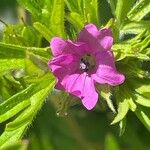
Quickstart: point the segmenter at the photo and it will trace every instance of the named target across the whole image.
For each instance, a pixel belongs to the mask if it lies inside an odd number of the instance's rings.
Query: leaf
[[[135,102],[146,107],[150,107],[150,99],[147,98],[142,95],[138,94],[136,94]],[[150,93],[149,92],[149,94],[150,94]]]
[[[137,50],[143,54],[145,54],[144,51],[146,47],[150,44],[150,35],[147,35],[144,40],[143,38],[142,41],[138,43],[134,44],[134,45],[133,49]],[[149,61],[150,59],[150,58],[148,59]]]
[[[143,107],[142,109],[140,108],[138,108],[135,112],[136,115],[139,119],[144,125],[148,130],[149,132],[150,130],[150,116],[149,111],[147,114]]]
[[[11,144],[9,143],[14,144],[19,141],[21,137],[22,137],[25,130],[28,124],[25,124],[19,128],[15,130],[10,132],[11,131],[5,131],[0,137],[0,149],[4,149],[6,147],[10,145]]]
[[[149,98],[150,100],[150,92],[149,88],[150,90],[150,85],[148,84],[146,85],[141,85],[140,87],[136,88],[137,93],[139,93],[139,94],[144,96],[145,97]],[[148,80],[147,83],[149,83]]]
[[[111,93],[110,92],[106,93],[101,90],[101,96],[106,100],[107,104],[111,111],[112,111],[115,115],[116,111],[111,99]]]
[[[122,120],[126,115],[129,109],[129,106],[128,101],[129,100],[125,99],[121,102],[119,102],[118,109],[118,113],[116,117],[114,119],[111,124],[112,125]]]
[[[32,2],[29,0],[17,0],[18,3],[30,12],[32,13],[32,15],[36,16],[40,16],[41,12],[41,10],[38,4],[33,0],[32,1]]]
[[[99,20],[98,7],[98,0],[83,0],[83,3],[84,7],[83,5],[84,15],[84,20],[85,24],[87,22],[92,22],[97,25],[99,25],[99,22],[100,18]]]
[[[136,3],[136,4],[131,10],[128,14],[129,15],[127,15],[130,20],[133,21],[139,21],[150,12],[150,1],[148,0],[141,0]]]
[[[17,24],[15,25],[9,25],[5,26],[3,33],[5,34],[3,34],[3,38],[2,42],[15,45],[23,45],[27,46],[28,43],[27,42],[23,36],[22,37],[22,32],[24,29],[24,25],[22,24]]]
[[[10,118],[26,107],[30,105],[30,102],[28,98],[32,95],[33,85],[30,86],[26,89],[6,100],[2,103],[0,105],[0,122],[4,122],[6,120]]]
[[[82,0],[71,1],[69,0],[65,0],[65,2],[68,8],[71,12],[78,12],[82,13],[82,11],[81,4]]]
[[[54,84],[54,82],[51,82],[49,85],[35,94],[30,98],[31,103],[30,107],[22,112],[15,120],[7,124],[4,133],[1,135],[0,140],[0,148],[2,148],[10,144],[11,141],[13,141],[13,143],[17,142],[23,135],[28,126],[29,125],[31,124],[33,119],[37,113],[40,109],[43,103],[49,92],[52,88]],[[41,90],[41,87],[40,88]]]
[[[50,20],[52,9],[53,1],[55,0],[31,0],[33,1],[29,0],[27,0],[21,1],[23,0],[18,0],[18,3],[21,5],[32,14],[32,20],[35,22],[40,22],[42,24],[46,25],[46,27],[51,28],[50,26],[51,20]],[[26,18],[25,19],[28,21]]]
[[[150,55],[150,48],[148,48],[142,51],[145,51],[146,55]]]
[[[116,99],[118,102],[118,112],[116,116],[112,122],[111,125],[112,125],[122,120],[126,115],[130,107],[129,103],[130,97],[131,99],[129,91],[127,91],[127,87],[128,86],[124,85],[123,86],[122,85],[118,91],[116,91]]]
[[[36,30],[48,41],[50,41],[50,40],[54,34],[53,35],[52,31],[49,30],[51,29],[47,29],[47,27],[43,24],[42,24],[39,22],[35,22],[33,25]]]
[[[124,22],[126,19],[127,14],[131,7],[135,2],[137,0],[131,0],[127,2],[126,0],[117,0],[116,11],[115,12],[117,20],[119,24],[119,25],[124,23]]]
[[[25,66],[25,64],[24,59],[0,59],[0,71],[1,75],[3,71],[4,72],[8,70],[15,69],[24,68]]]
[[[130,22],[125,25],[121,28],[121,32],[122,34],[125,33],[126,34],[127,33],[134,34],[138,34],[144,31],[145,30],[149,31],[150,33],[150,27],[149,29],[150,25],[150,21],[146,21],[142,20],[143,21],[135,22]]]
[[[91,4],[90,2],[91,6],[91,8],[89,12],[90,18],[90,22],[92,22],[96,24],[98,27],[99,25],[100,20],[99,22],[100,18],[98,11],[99,13],[99,8],[98,10],[99,6],[98,8],[99,4],[99,1],[97,0],[91,0]]]
[[[42,58],[37,55],[31,54],[33,53],[28,53],[28,55],[27,53],[28,57],[32,62],[32,63],[38,67],[38,69],[41,69],[39,70],[45,73],[47,73],[49,70],[47,63],[47,60],[46,60]],[[27,65],[26,69],[28,67]]]
[[[133,112],[135,111],[137,107],[133,100],[131,99],[133,98],[130,98],[128,99],[129,107]]]
[[[64,0],[54,0],[53,5],[51,17],[51,29],[56,36],[65,37],[64,24]]]
[[[26,44],[23,45],[25,46],[33,46],[40,47],[41,45],[41,36],[39,36],[39,35],[36,31],[32,26],[26,26],[28,25],[24,26],[24,27],[21,34],[23,38],[26,43]]]
[[[107,0],[107,1],[109,4],[111,8],[113,15],[115,15],[115,12],[117,0]]]
[[[13,58],[13,59],[16,58],[25,58],[25,48],[21,46],[16,46],[16,45],[1,43],[0,41],[0,58],[4,59]]]
[[[2,150],[27,150],[27,146],[28,142],[25,141],[24,143],[22,142],[18,142],[11,144],[11,143],[7,146],[1,149]]]
[[[124,134],[126,127],[126,118],[124,118],[120,121],[119,126],[119,130],[120,128],[119,132],[119,136],[122,136]]]
[[[80,14],[75,12],[71,12],[67,17],[68,21],[78,30],[76,31],[79,31],[83,28],[84,24],[84,20]]]
[[[8,125],[7,123],[6,130],[7,131],[9,131],[14,130],[21,126],[25,123],[29,123],[30,124],[37,113],[40,109],[42,105],[45,100],[45,99],[48,95],[48,94],[53,87],[53,86],[55,82],[54,81],[52,82],[45,88],[41,90],[35,94],[30,98],[31,103],[30,107],[27,108],[29,109],[23,110],[25,111],[21,113],[14,121],[9,123]]]
[[[140,46],[137,52],[135,52],[137,46],[136,44],[134,48],[131,44],[114,44],[113,46],[113,50],[115,57],[117,61],[124,59],[126,57],[130,57],[137,58],[141,60],[149,60],[149,56],[146,55],[148,54],[144,54],[140,53]],[[141,51],[143,48],[142,46]],[[141,46],[141,43],[140,44]]]
[[[25,47],[25,49],[29,52],[31,52],[35,54],[43,57],[47,59],[48,58],[49,59],[51,55],[50,52],[50,48],[48,47],[43,48],[33,47]]]
[[[44,48],[30,47],[18,46],[20,45],[7,44],[0,42],[0,59],[8,59],[12,58],[13,59],[18,58],[16,59],[21,58],[25,58],[26,56],[26,51],[28,51],[38,55],[42,56],[46,58],[49,58],[50,57],[49,48]]]
[[[2,122],[12,117],[20,111],[26,107],[30,105],[31,102],[30,102],[29,98],[37,92],[42,89],[46,87],[49,82],[44,82],[45,79],[47,79],[51,81],[53,78],[51,80],[51,76],[48,74],[43,77],[43,81],[40,85],[39,83],[30,85],[29,87],[22,91],[18,93],[6,100],[2,103],[0,105],[0,122]]]

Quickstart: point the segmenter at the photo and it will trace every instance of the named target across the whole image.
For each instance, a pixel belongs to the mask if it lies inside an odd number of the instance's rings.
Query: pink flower
[[[108,84],[112,86],[115,86],[123,83],[125,79],[124,75],[118,72],[117,72],[114,61],[114,57],[111,49],[113,42],[112,31],[109,29],[102,29],[98,30],[96,26],[92,24],[89,24],[84,27],[80,33],[78,38],[75,42],[68,40],[66,41],[58,37],[55,37],[51,40],[50,45],[54,58],[50,60],[48,64],[51,70],[56,77],[57,78],[57,82],[55,87],[60,90],[64,90],[80,98],[84,106],[89,110],[93,108],[96,104],[98,99],[98,94],[96,90],[96,83],[103,84]]]

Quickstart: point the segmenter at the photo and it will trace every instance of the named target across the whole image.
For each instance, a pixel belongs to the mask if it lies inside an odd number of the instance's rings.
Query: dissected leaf
[[[91,22],[97,25],[98,27],[99,23],[99,19],[98,8],[98,0],[83,0],[83,7],[84,11],[83,9],[84,19],[85,24],[87,22]]]
[[[7,123],[6,130],[7,131],[14,130],[26,123],[29,123],[30,124],[37,113],[40,109],[42,105],[45,100],[45,99],[48,95],[48,94],[53,87],[54,83],[55,82],[51,82],[47,87],[41,90],[35,94],[30,98],[31,103],[30,107],[29,107],[20,114],[14,121],[9,123],[8,125]]]
[[[119,123],[119,127],[120,131],[119,129],[119,134],[121,137],[124,133],[126,128],[126,118],[123,118]]]
[[[126,115],[129,109],[128,99],[123,99],[123,101],[121,102],[119,102],[118,109],[118,113],[116,117],[114,119],[111,124],[112,125],[122,120]]]
[[[146,97],[143,96],[145,95],[142,95],[136,94],[136,96],[135,100],[137,103],[146,107],[150,107],[150,99]]]
[[[116,8],[115,13],[117,20],[119,24],[123,24],[126,19],[128,11],[130,10],[132,5],[134,4],[136,0],[131,0],[127,2],[126,0],[117,0]]]
[[[30,12],[32,13],[32,15],[36,16],[40,16],[41,12],[41,10],[39,6],[36,2],[35,0],[32,1],[32,2],[29,0],[17,0],[20,5],[22,6]]]
[[[82,10],[81,5],[82,0],[71,1],[69,0],[65,0],[65,2],[67,6],[71,12],[80,12],[81,14]]]
[[[129,107],[133,112],[135,111],[137,107],[133,100],[131,99],[133,98],[130,98],[128,99]]]
[[[53,5],[51,17],[51,29],[55,35],[62,37],[65,37],[64,24],[64,0],[54,0]]]
[[[26,56],[26,51],[33,52],[35,54],[48,58],[50,57],[50,53],[48,52],[49,48],[44,48],[30,47],[26,47],[17,45],[9,44],[1,43],[0,41],[0,58],[3,59],[8,59],[12,58],[13,59],[18,58],[16,59],[25,58]]]
[[[23,109],[29,105],[30,105],[31,102],[30,102],[29,98],[37,92],[46,86],[50,82],[44,81],[44,77],[43,79],[43,81],[40,85],[40,83],[30,85],[29,87],[6,100],[2,103],[0,105],[0,122],[2,122],[8,119],[16,114]],[[47,75],[45,75],[45,79],[50,79],[48,80],[52,81],[51,76]]]
[[[113,113],[116,113],[116,111],[111,99],[111,93],[109,92],[106,93],[101,90],[101,96],[105,99],[108,106]]]
[[[7,131],[3,132],[3,133],[0,137],[0,149],[4,149],[6,147],[10,145],[11,144],[9,143],[14,144],[19,141],[21,137],[22,137],[25,130],[28,124],[24,124],[24,125],[17,129],[13,131]]]
[[[0,59],[0,73],[4,72],[8,70],[17,69],[26,67],[25,66],[25,64],[24,59]]]
[[[48,41],[50,41],[50,40],[54,34],[53,35],[52,31],[49,30],[51,29],[47,29],[47,27],[43,24],[42,24],[39,22],[35,22],[33,25],[36,30]]]
[[[0,122],[2,122],[8,119],[16,114],[23,109],[29,105],[30,105],[30,100],[29,102],[28,96],[30,97],[32,95],[33,85],[30,86],[26,89],[22,91],[19,93],[18,93],[7,100],[0,104]]]
[[[135,112],[136,115],[144,125],[150,132],[150,113],[145,111],[145,110],[142,106],[142,110],[141,108],[138,108]]]
[[[107,0],[107,1],[110,5],[113,15],[115,15],[115,12],[117,0]]]
[[[16,58],[25,58],[25,48],[21,46],[16,46],[16,45],[1,43],[0,41],[0,58],[2,59],[6,59],[10,58],[8,59],[13,58],[13,59]]]
[[[80,28],[83,28],[84,24],[84,20],[81,15],[75,12],[71,12],[67,17],[68,20],[78,31],[82,29]]]
[[[150,21],[146,21],[142,20],[143,21],[135,22],[137,21],[127,23],[127,24],[122,27],[121,32],[123,33],[138,34],[144,31],[145,30],[150,32],[150,27],[149,29],[150,25]]]
[[[127,15],[130,20],[135,21],[139,21],[150,12],[150,1],[148,0],[141,0],[136,3],[136,4],[128,14],[129,15]]]
[[[36,93],[32,96],[30,98],[31,103],[30,107],[29,107],[25,110],[13,121],[7,124],[7,125],[3,134],[1,135],[0,140],[0,148],[2,148],[8,145],[9,145],[10,142],[13,141],[13,143],[17,142],[22,136],[26,129],[27,129],[28,125],[30,125],[33,119],[37,113],[40,109],[45,99],[52,88],[54,84],[54,82],[51,82],[48,86]],[[37,88],[40,88],[41,90],[41,86]]]

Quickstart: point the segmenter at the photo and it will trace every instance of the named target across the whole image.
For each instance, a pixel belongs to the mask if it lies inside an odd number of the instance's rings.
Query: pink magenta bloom
[[[48,64],[51,70],[56,77],[57,81],[55,88],[60,90],[64,90],[67,92],[80,98],[84,106],[89,110],[93,108],[96,104],[98,99],[98,94],[96,90],[96,83],[103,84],[108,84],[114,86],[124,83],[125,78],[123,74],[117,72],[114,61],[114,57],[111,49],[113,42],[112,31],[109,29],[102,29],[98,30],[96,26],[92,24],[87,24],[82,30],[79,34],[78,38],[75,42],[68,40],[64,40],[58,37],[55,37],[51,40],[50,45],[54,58],[50,60]]]

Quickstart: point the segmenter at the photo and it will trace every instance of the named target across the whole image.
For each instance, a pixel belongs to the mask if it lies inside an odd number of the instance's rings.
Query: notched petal
[[[56,37],[52,38],[52,40],[50,42],[50,47],[52,51],[52,54],[55,56],[61,55],[63,51],[67,45],[66,41],[58,37]]]
[[[101,29],[103,30],[99,30],[99,34],[100,33],[98,37],[99,38],[99,42],[102,47],[107,50],[110,50],[113,44],[112,30],[110,29]]]
[[[93,74],[92,77],[95,81],[101,84],[108,84],[112,86],[116,86],[122,84],[125,80],[125,76],[122,74],[118,72],[114,69],[108,66],[103,65],[103,66],[100,67],[99,70],[97,70],[96,74]]]
[[[100,44],[103,48],[107,50],[111,50],[111,48],[113,44],[113,38],[109,36],[107,36],[103,37],[100,41]]]
[[[85,89],[83,89],[81,94],[83,95],[82,102],[85,107],[89,110],[93,109],[95,106],[98,100],[98,93],[96,91],[95,86],[94,82],[95,83],[92,78],[87,76],[85,79],[84,87],[83,88]]]

